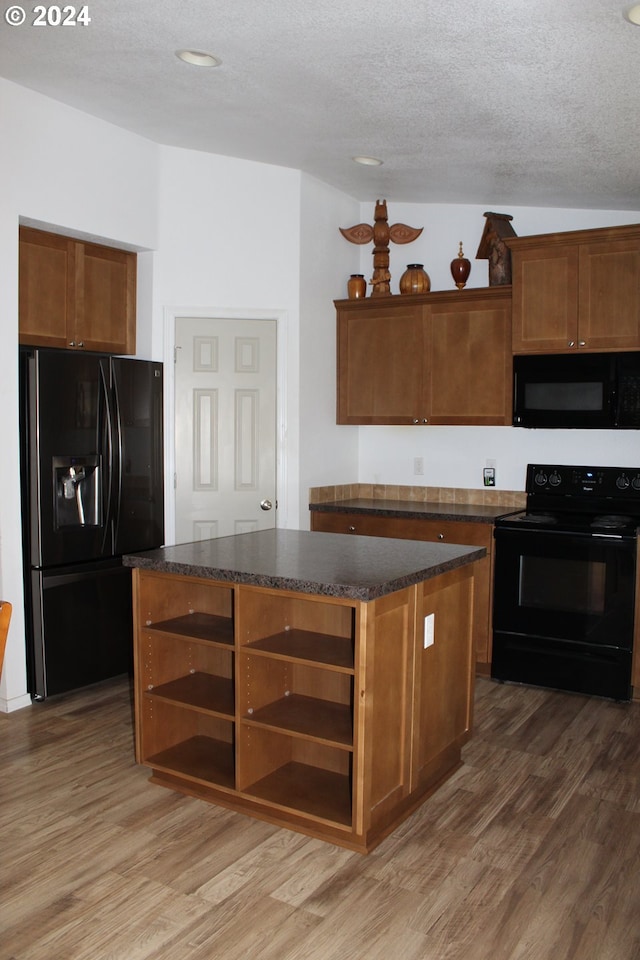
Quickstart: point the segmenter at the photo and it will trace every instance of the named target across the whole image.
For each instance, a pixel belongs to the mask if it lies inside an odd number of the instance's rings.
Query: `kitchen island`
[[[124,563],[134,570],[136,760],[151,767],[153,782],[364,853],[372,849],[459,766],[461,748],[471,732],[473,677],[471,626],[475,564],[485,556],[484,548],[302,531],[271,530],[164,548],[126,557]]]
[[[514,495],[505,494],[505,502],[488,504],[456,501],[405,500],[359,497],[329,501],[325,500],[310,503],[311,530],[364,536],[385,537],[483,546],[487,555],[475,568],[473,631],[477,674],[490,675],[492,643],[493,571],[493,525],[497,517],[514,511],[517,507]],[[522,499],[519,507],[524,507],[524,493]]]

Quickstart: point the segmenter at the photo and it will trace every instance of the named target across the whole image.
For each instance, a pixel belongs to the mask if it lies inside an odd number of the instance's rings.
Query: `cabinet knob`
[[[426,424],[429,422],[428,418],[425,418],[421,421]]]
[[[412,422],[415,424],[418,424],[420,422],[418,418],[414,418]]]
[[[571,340],[567,342],[569,347],[574,347],[575,345],[575,341]]]
[[[69,347],[74,347],[76,346],[76,342],[72,340],[72,341],[69,342]]]
[[[585,347],[586,345],[586,341],[582,340],[581,339],[578,343],[578,346],[581,347]]]
[[[355,532],[355,526],[351,525],[348,526],[348,531],[352,533]]]
[[[443,539],[444,541],[444,534],[440,533],[439,535],[438,533],[438,540],[442,541]]]
[[[83,348],[84,347],[84,343],[83,341],[79,341],[77,345],[78,345],[79,348]]]

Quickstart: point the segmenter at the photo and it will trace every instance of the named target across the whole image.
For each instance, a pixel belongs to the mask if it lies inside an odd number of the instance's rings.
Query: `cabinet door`
[[[426,420],[428,412],[425,408],[425,389],[423,379],[428,346],[426,342],[422,305],[396,303],[392,307],[384,306],[362,310],[345,308],[338,312],[338,399],[337,422],[345,424],[404,424]]]
[[[513,334],[512,339],[513,353],[539,353],[564,352],[576,349],[578,338],[578,277],[579,245],[560,245],[556,243],[533,248],[512,250],[512,289],[513,305],[512,324]]]
[[[579,300],[580,321],[579,328],[579,347],[590,350],[640,349],[640,241],[636,239],[593,242],[580,247]]]
[[[467,567],[418,585],[417,618],[414,670],[415,674],[411,776],[412,792],[431,777],[434,765],[449,753],[455,754],[469,737],[472,723],[473,669],[471,634],[471,614],[473,599],[473,572]]]
[[[433,304],[428,310],[431,340],[430,423],[437,424],[506,425],[512,422],[512,367],[510,301],[506,299],[500,302],[479,299],[474,302]]]
[[[76,303],[75,318],[75,339],[78,346],[87,349],[122,354],[135,353],[136,257],[133,253],[99,245],[78,243],[75,263]]]
[[[21,226],[19,245],[19,341],[23,344],[64,348],[68,346],[67,330],[69,319],[75,316],[75,286],[74,281],[75,245],[72,239]]]
[[[366,745],[364,756],[355,757],[355,779],[362,782],[365,793],[365,828],[380,827],[392,816],[411,791],[411,765],[415,612],[417,588],[413,587],[376,600],[367,613],[367,629],[364,669],[356,678],[357,700],[365,731],[363,740]]]
[[[136,254],[113,248],[79,241],[43,231],[22,227],[20,231],[19,272],[19,338],[21,343],[30,345],[81,349],[120,354],[135,354]]]

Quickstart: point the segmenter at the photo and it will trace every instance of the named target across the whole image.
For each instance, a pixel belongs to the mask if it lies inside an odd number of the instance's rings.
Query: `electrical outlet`
[[[415,457],[413,461],[413,471],[414,475],[419,476],[424,475],[424,457]]]
[[[483,479],[485,487],[494,487],[496,483],[495,476],[495,467],[485,467],[483,470]]]

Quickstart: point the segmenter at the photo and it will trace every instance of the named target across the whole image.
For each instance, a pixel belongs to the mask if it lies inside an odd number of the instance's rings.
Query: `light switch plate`
[[[433,613],[428,615],[424,619],[424,649],[425,649],[434,644],[434,628],[435,614]]]

